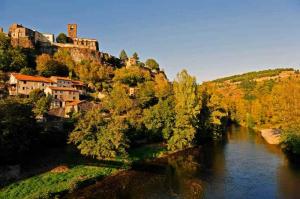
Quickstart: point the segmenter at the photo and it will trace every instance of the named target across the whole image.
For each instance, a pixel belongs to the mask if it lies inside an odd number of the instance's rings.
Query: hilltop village
[[[127,56],[122,60],[105,53],[99,52],[99,43],[96,39],[84,38],[79,38],[77,34],[78,30],[77,24],[67,24],[67,35],[61,33],[55,40],[55,35],[51,33],[42,33],[19,24],[14,23],[9,28],[7,33],[0,27],[0,32],[8,38],[10,43],[13,48],[22,49],[28,49],[36,54],[36,65],[39,58],[48,57],[53,57],[60,53],[65,55],[64,59],[69,59],[67,63],[63,63],[67,66],[70,61],[73,68],[75,64],[79,65],[84,62],[93,62],[100,68],[104,70],[103,65],[109,69],[109,70],[124,67],[129,68],[133,66],[141,65],[138,60],[137,56],[127,58]],[[6,73],[9,79],[2,88],[6,87],[10,96],[29,97],[34,91],[41,90],[47,95],[52,96],[51,104],[47,115],[51,115],[61,117],[69,117],[69,113],[74,112],[91,110],[94,107],[99,105],[98,101],[102,99],[106,96],[105,89],[97,87],[90,81],[84,78],[77,77],[69,71],[68,76],[46,75],[42,73],[32,75],[15,71]],[[155,68],[151,69],[142,65],[141,70],[149,73],[153,77],[157,74],[162,74],[167,81],[164,72]],[[133,97],[136,93],[136,88],[133,86],[128,86],[128,94]],[[86,100],[92,92],[95,100]],[[110,71],[109,78],[111,79],[114,74]],[[83,66],[79,66],[79,70],[84,70]],[[89,73],[97,73],[96,70]],[[95,76],[98,74],[90,74]]]
[[[40,32],[14,23],[5,33],[1,28],[0,39],[0,154],[1,164],[5,165],[0,173],[0,185],[8,185],[0,191],[0,198],[57,198],[78,188],[107,176],[131,167],[133,163],[167,155],[217,140],[226,139],[226,131],[231,123],[254,129],[262,129],[275,128],[283,132],[279,140],[283,150],[293,154],[300,154],[300,120],[300,86],[298,70],[282,68],[272,70],[258,71],[222,78],[199,85],[194,77],[184,70],[178,73],[174,81],[170,82],[156,60],[152,58],[142,61],[136,52],[129,57],[124,49],[117,58],[101,51],[97,40],[77,37],[77,24],[67,24],[67,34],[61,33],[56,37],[52,34]],[[22,173],[28,164],[33,165],[34,169]],[[193,180],[189,186],[199,187]],[[36,165],[39,159],[42,163]]]

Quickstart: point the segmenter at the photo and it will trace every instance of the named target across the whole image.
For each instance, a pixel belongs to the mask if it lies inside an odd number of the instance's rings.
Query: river
[[[206,144],[198,148],[188,150],[161,160],[141,166],[137,166],[133,169],[105,179],[96,184],[77,191],[66,198],[107,198],[158,199],[195,198],[216,199],[220,198],[233,199],[269,199],[281,198],[288,199],[300,198],[300,164],[289,161],[285,154],[276,146],[269,145],[258,135],[254,131],[244,128],[234,126],[228,129],[227,137],[224,141],[220,142]]]

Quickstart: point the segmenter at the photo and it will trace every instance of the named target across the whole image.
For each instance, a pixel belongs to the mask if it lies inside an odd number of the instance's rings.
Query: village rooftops
[[[59,87],[49,86],[48,88],[52,89],[50,90],[61,91],[69,91],[78,92],[80,91],[74,88],[66,87]]]
[[[42,82],[49,83],[53,83],[55,82],[50,79],[45,77],[39,76],[34,76],[26,75],[18,73],[13,73],[10,75],[13,75],[17,80],[24,81]]]

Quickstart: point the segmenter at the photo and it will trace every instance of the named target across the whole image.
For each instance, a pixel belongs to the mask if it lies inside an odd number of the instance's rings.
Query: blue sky
[[[79,29],[78,33],[79,37],[97,38],[100,42],[100,50],[118,56],[120,51],[124,49],[130,54],[137,50],[142,60],[154,57],[172,80],[178,72],[185,68],[192,74],[196,76],[199,82],[225,76],[249,71],[280,67],[292,67],[299,68],[300,62],[300,0],[184,0],[101,0],[95,1],[83,0],[53,0],[49,1],[33,0],[1,0],[0,7],[0,26],[7,30],[11,23],[16,22],[41,32],[50,32],[56,35],[61,32],[66,32],[66,23],[77,23]]]

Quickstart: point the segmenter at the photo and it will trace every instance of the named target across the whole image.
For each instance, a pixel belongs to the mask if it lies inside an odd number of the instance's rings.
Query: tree
[[[59,43],[68,43],[68,37],[65,35],[67,34],[61,33],[56,37],[56,42]]]
[[[151,133],[152,136],[160,139],[167,140],[169,139],[172,134],[174,126],[175,117],[174,106],[174,100],[173,96],[171,96],[166,99],[160,99],[158,103],[148,109],[144,109],[143,117],[143,121],[146,127]]]
[[[36,71],[35,70],[31,68],[25,67],[26,68],[22,68],[20,71],[21,74],[30,75],[34,75],[38,72]]]
[[[153,105],[157,103],[157,99],[155,96],[154,86],[154,82],[152,81],[147,81],[143,83],[139,83],[137,87],[137,91],[138,91],[136,95],[136,99],[138,103],[141,108],[145,108]]]
[[[37,63],[37,70],[39,73],[40,74],[47,77],[52,76],[56,76],[54,75],[61,76],[68,76],[69,72],[67,66],[60,62],[53,59],[48,55],[47,54],[43,54],[39,56],[38,56],[36,61]]]
[[[172,94],[172,87],[168,80],[167,79],[164,74],[160,73],[158,74],[156,74],[154,79],[155,83],[154,89],[155,91],[155,96],[158,98],[165,98]]]
[[[66,49],[61,49],[63,48],[59,49],[54,55],[53,58],[57,61],[67,66],[69,71],[72,72],[75,70],[75,63],[70,53],[71,52]]]
[[[184,70],[178,74],[173,87],[174,91],[175,103],[175,108],[174,108],[176,115],[175,126],[173,130],[173,133],[171,137],[168,141],[168,149],[173,151],[176,150],[180,150],[185,148],[191,146],[195,136],[196,130],[196,118],[200,111],[200,106],[198,97],[196,79],[188,74],[186,70]]]
[[[43,54],[39,55],[36,59],[36,69],[40,74],[47,69],[46,64],[48,61],[52,60],[51,56],[48,54]]]
[[[112,78],[113,74],[113,68],[110,66],[104,65],[98,62],[93,62],[85,60],[86,61],[83,61],[79,64],[76,65],[75,72],[78,77],[82,80],[86,82],[88,82],[95,86],[96,88],[101,90],[104,84],[108,84]]]
[[[125,84],[129,86],[137,86],[138,83],[141,83],[145,81],[151,80],[151,75],[149,71],[142,70],[140,67],[134,66],[133,67],[127,68],[124,67],[120,69],[115,70],[115,76],[113,79],[114,81],[119,82],[123,84]]]
[[[0,153],[1,163],[17,163],[34,145],[35,141],[37,138],[37,126],[32,110],[31,104],[22,102],[12,99],[7,99],[5,100],[0,100]]]
[[[90,156],[94,157],[98,159],[110,159],[114,158],[118,155],[126,155],[126,148],[128,147],[126,138],[124,134],[128,127],[122,118],[118,117],[109,119],[104,118],[101,112],[97,109],[87,112],[83,118],[79,120],[75,128],[71,134],[70,133],[69,142],[75,144],[80,151],[82,155]]]
[[[155,61],[157,60],[155,60],[151,58],[152,59],[148,59],[145,64],[146,64],[146,67],[150,68],[152,70],[159,70],[159,64]]]
[[[122,115],[128,112],[133,106],[134,105],[132,99],[129,98],[129,94],[128,89],[124,85],[117,83],[115,84],[114,84],[113,88],[108,97],[106,97],[104,102],[103,103],[104,107],[111,111],[114,114],[118,115]]]
[[[18,48],[14,48],[10,45],[10,41],[8,37],[2,33],[0,33],[0,70],[6,71],[19,71],[23,68],[27,66],[28,64],[27,56],[24,53],[21,48],[17,47]]]
[[[136,60],[139,61],[139,57],[137,53],[135,52],[134,52],[132,57]]]
[[[120,52],[119,58],[124,62],[125,62],[129,59],[128,58],[127,54],[124,49]]]
[[[43,116],[49,111],[52,100],[52,96],[50,95],[46,95],[48,96],[44,96],[37,100],[37,101],[33,109],[33,113],[34,112],[36,116]]]

